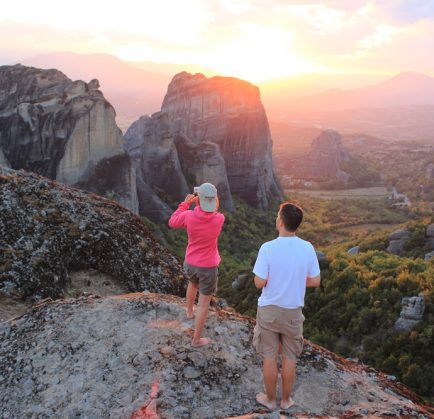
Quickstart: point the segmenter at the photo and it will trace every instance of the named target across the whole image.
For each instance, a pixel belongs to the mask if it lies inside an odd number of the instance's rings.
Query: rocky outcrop
[[[359,252],[360,247],[358,246],[354,246],[356,247],[353,247],[348,250],[348,254],[353,255],[357,255]]]
[[[137,178],[137,186],[140,212],[153,220],[160,221],[166,221],[173,211],[171,207],[185,198],[187,194],[193,192],[193,187],[206,182],[211,182],[216,186],[222,206],[227,209],[232,210],[233,204],[228,181],[225,170],[225,163],[216,144],[205,142],[195,144],[186,136],[172,130],[169,116],[161,112],[155,114],[151,117],[146,116],[142,117],[129,128],[125,135],[125,146],[136,168]]]
[[[249,280],[251,280],[251,275],[245,274],[239,274],[234,280],[231,285],[233,289],[238,290],[244,289],[246,286]]]
[[[263,209],[267,208],[270,199],[282,197],[274,173],[271,154],[271,138],[266,114],[260,99],[259,91],[255,86],[238,79],[222,77],[207,78],[201,74],[191,75],[184,72],[175,76],[169,86],[160,112],[148,117],[142,117],[129,128],[125,135],[125,148],[134,161],[137,171],[140,208],[140,213],[161,221],[167,219],[170,206],[181,199],[196,186],[206,181],[217,186],[222,207],[233,210],[232,195],[236,195],[255,207]]]
[[[201,349],[191,348],[191,330],[186,322],[184,301],[174,296],[140,293],[111,298],[86,298],[53,302],[34,308],[28,315],[0,324],[0,417],[68,417],[177,418],[196,418],[207,419],[239,416],[269,418],[280,417],[277,411],[269,414],[255,402],[255,394],[262,389],[261,362],[251,345],[254,321],[228,311],[212,309],[207,321],[206,335],[213,338],[212,344]],[[373,369],[337,356],[307,341],[298,366],[293,398],[297,402],[284,416],[318,418],[337,417],[343,418],[378,417],[429,418],[433,411],[409,389]]]
[[[122,134],[115,121],[115,111],[98,89],[100,85],[96,79],[88,83],[81,81],[72,81],[58,70],[43,70],[20,65],[0,67],[0,148],[12,168],[28,170],[72,186],[80,186],[97,193],[110,196],[137,213],[138,207],[134,173],[129,158],[124,154]]]
[[[291,168],[291,176],[297,178],[307,180],[320,182],[334,180],[339,180],[343,182],[347,182],[350,176],[342,170],[341,166],[343,162],[349,159],[349,154],[346,148],[343,146],[341,137],[339,133],[331,129],[327,129],[321,133],[318,137],[314,139],[311,145],[310,150],[307,155],[298,158],[290,164]]]
[[[106,274],[131,291],[141,291],[146,290],[181,295],[185,293],[186,280],[178,260],[156,242],[140,218],[118,204],[94,194],[70,188],[37,175],[3,168],[0,172],[0,294],[18,299],[51,297],[56,298],[63,296],[70,281],[69,272],[92,268]]]
[[[425,302],[423,296],[415,296],[411,297],[406,297],[402,299],[402,309],[399,317],[394,326],[394,330],[398,332],[412,330],[423,318],[424,313],[425,309]]]
[[[389,253],[397,255],[402,255],[404,251],[405,247],[405,243],[406,244],[410,236],[410,231],[406,229],[399,229],[394,232],[389,236],[390,242],[386,250]]]

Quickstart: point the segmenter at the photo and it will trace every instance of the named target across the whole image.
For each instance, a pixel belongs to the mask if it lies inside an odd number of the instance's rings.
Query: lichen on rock
[[[157,242],[139,217],[115,202],[94,194],[71,188],[34,174],[2,168],[0,174],[0,292],[13,297],[24,299],[30,297],[43,298],[47,297],[58,298],[63,295],[69,282],[69,272],[84,269],[93,269],[109,275],[131,291],[151,291],[181,295],[185,293],[186,280],[179,261]]]

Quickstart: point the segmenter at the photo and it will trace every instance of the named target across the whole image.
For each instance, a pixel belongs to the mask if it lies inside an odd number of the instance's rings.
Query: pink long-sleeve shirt
[[[213,267],[218,266],[221,260],[218,250],[218,239],[225,219],[224,215],[218,212],[205,212],[197,205],[193,210],[189,210],[190,204],[187,202],[181,202],[176,210],[172,215],[168,223],[171,228],[184,228],[187,230],[188,242],[185,259],[188,264],[199,267]]]

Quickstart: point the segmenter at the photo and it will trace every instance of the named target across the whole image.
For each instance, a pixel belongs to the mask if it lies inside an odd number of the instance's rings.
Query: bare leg
[[[196,299],[198,289],[198,285],[190,281],[189,281],[186,295],[187,299],[187,318],[193,318],[193,311],[194,303]]]
[[[277,405],[276,400],[276,389],[278,372],[277,365],[277,358],[263,358],[263,377],[265,389],[266,393],[261,392],[256,395],[256,401],[261,404],[272,410],[276,409]]]
[[[267,397],[270,402],[276,402],[276,389],[278,373],[277,362],[277,358],[263,358],[263,376],[265,387]]]
[[[212,295],[204,295],[199,293],[199,299],[196,311],[195,325],[195,329],[192,342],[192,346],[202,346],[208,344],[211,340],[208,338],[203,338],[201,337],[208,314],[208,310]]]
[[[294,402],[291,398],[292,391],[293,385],[295,381],[296,371],[296,361],[293,360],[286,357],[282,353],[282,366],[281,370],[282,386],[282,395],[281,408],[285,410],[292,406]]]

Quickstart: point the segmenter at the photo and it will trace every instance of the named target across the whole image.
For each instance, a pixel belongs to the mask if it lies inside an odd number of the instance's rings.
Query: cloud
[[[104,4],[82,0],[74,0],[74,6],[66,14],[59,8],[57,0],[24,0],[20,2],[7,2],[2,7],[3,22],[0,19],[0,37],[8,40],[8,51],[3,49],[2,55],[10,57],[17,51],[29,52],[68,51],[83,53],[112,53],[124,59],[197,64],[205,66],[225,61],[231,69],[244,68],[248,65],[270,67],[270,74],[277,69],[306,68],[350,70],[352,65],[360,71],[399,69],[412,63],[414,70],[434,73],[434,58],[430,57],[434,41],[434,1],[404,0],[290,0],[161,0],[157,1],[123,0],[121,7],[118,2],[108,1]],[[389,61],[383,60],[383,56],[389,57]]]
[[[378,9],[380,11],[391,20],[400,22],[409,23],[415,22],[426,19],[432,20],[434,17],[434,2],[430,0],[377,0],[373,2]]]
[[[366,50],[376,48],[388,44],[392,44],[396,36],[411,31],[411,28],[404,27],[400,27],[388,25],[381,25],[375,28],[375,32],[371,34],[366,36],[362,39],[357,42],[359,47]]]

